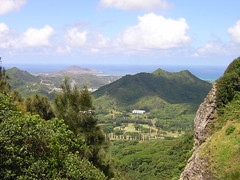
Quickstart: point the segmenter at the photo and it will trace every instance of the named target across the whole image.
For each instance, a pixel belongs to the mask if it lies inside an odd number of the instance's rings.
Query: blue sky
[[[181,0],[91,0],[20,0],[0,0],[0,55],[4,63],[9,64],[112,64],[146,64],[169,65],[211,65],[215,66],[220,65],[226,66],[234,59],[240,56],[240,15],[239,10],[240,4],[240,0],[203,0],[199,1]]]

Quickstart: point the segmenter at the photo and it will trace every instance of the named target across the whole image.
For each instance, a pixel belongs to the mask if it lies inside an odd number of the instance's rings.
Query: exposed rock
[[[216,111],[216,95],[217,85],[213,83],[213,86],[202,104],[200,105],[195,117],[194,124],[195,133],[194,140],[194,151],[187,164],[183,172],[180,177],[180,180],[211,180],[215,178],[213,176],[208,170],[209,163],[207,158],[203,156],[199,153],[206,145],[207,143],[211,138],[212,137],[207,137],[208,129],[207,125],[214,119],[214,115]]]
[[[207,126],[214,118],[214,114],[216,110],[216,93],[217,87],[216,83],[214,83],[211,90],[210,91],[207,96],[204,100],[204,102],[200,105],[195,117],[194,124],[195,135],[194,138],[194,146],[195,148],[199,145],[206,140],[206,136],[207,132],[208,131]]]

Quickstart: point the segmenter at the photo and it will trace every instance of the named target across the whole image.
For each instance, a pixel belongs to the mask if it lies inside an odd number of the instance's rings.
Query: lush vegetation
[[[239,153],[240,145],[240,109],[239,111],[240,103],[240,58],[236,58],[229,66],[222,77],[217,81],[217,113],[215,116],[215,118],[210,125],[211,129],[210,133],[212,137],[211,139],[205,146],[201,153],[203,155],[208,159],[209,163],[209,170],[215,177],[215,179],[238,180],[240,176],[240,163],[239,165],[240,159]]]
[[[239,153],[240,145],[240,135],[239,137],[240,129],[240,113],[239,109],[240,105],[240,97],[236,98],[228,103],[225,107],[212,125],[214,126],[214,133],[212,138],[210,142],[206,146],[202,153],[204,155],[208,158],[211,163],[209,168],[211,172],[215,175],[216,179],[221,179],[238,180],[240,176],[240,163],[239,165],[240,159]]]
[[[32,95],[32,96],[25,99],[25,103],[26,111],[30,112],[31,114],[40,115],[40,117],[46,120],[47,120],[51,119],[55,117],[55,115],[52,108],[48,98],[45,96],[40,95],[36,94],[34,95]]]
[[[23,101],[19,94],[12,92],[8,82],[8,77],[5,73],[5,69],[1,69],[0,73],[1,77],[0,82],[1,87],[0,100],[0,157],[1,161],[0,168],[0,179],[108,179],[114,176],[110,166],[110,160],[106,154],[107,144],[101,130],[97,125],[97,120],[94,116],[94,113],[81,113],[84,112],[89,112],[89,110],[93,110],[91,98],[86,88],[81,91],[75,86],[72,90],[67,78],[62,85],[62,92],[55,97],[55,109],[53,110],[49,101],[46,97],[35,95],[26,99]],[[15,97],[20,96],[16,98],[10,95],[15,95]],[[63,112],[63,115],[58,112]],[[55,116],[59,118],[52,118]]]
[[[37,87],[50,81],[41,79],[15,69],[11,70],[9,76],[20,78],[24,81],[10,80],[2,68],[0,82],[1,87],[0,102],[0,157],[2,161],[0,169],[0,179],[109,179],[113,177],[127,179],[177,179],[183,169],[192,149],[192,135],[187,132],[192,132],[194,115],[198,105],[209,91],[211,84],[200,80],[187,71],[176,73],[170,73],[159,69],[152,74],[142,73],[132,76],[127,76],[101,89],[94,94],[96,109],[94,108],[92,98],[86,86],[81,90],[67,78],[60,84],[61,92],[51,96],[52,102],[46,97],[34,93],[49,94],[46,90],[40,91]],[[20,90],[27,85],[32,95],[24,99],[15,91],[10,90],[9,82]],[[224,132],[230,137],[237,131],[237,125],[233,125]],[[132,109],[143,109],[147,113],[142,115],[131,114]],[[106,133],[109,140],[112,138],[119,141],[106,141],[102,129]],[[113,159],[109,156],[109,146]],[[101,95],[97,93],[106,92]]]
[[[120,170],[126,179],[159,180],[163,180],[178,179],[182,171],[185,166],[187,160],[191,154],[191,152],[193,141],[192,142],[193,137],[190,133],[185,135],[178,138],[159,139],[159,140],[141,142],[137,141],[114,141],[111,147],[111,151],[113,156],[116,160],[116,168]]]
[[[217,102],[219,109],[227,104],[233,100],[235,96],[239,94],[240,88],[240,57],[236,59],[228,66],[228,67],[224,74],[217,82],[218,87],[217,90]]]
[[[87,87],[80,91],[75,84],[73,88],[68,82],[68,78],[66,78],[61,86],[63,93],[57,94],[54,100],[55,107],[56,111],[56,116],[65,120],[65,122],[69,127],[77,136],[81,136],[89,147],[88,157],[91,162],[97,167],[103,170],[106,175],[112,176],[109,164],[105,161],[106,157],[106,153],[104,152],[104,148],[106,145],[104,136],[100,128],[97,124],[97,120],[94,116],[92,101],[90,94],[88,92]]]
[[[1,101],[0,114],[1,119],[0,128],[0,157],[1,161],[0,168],[0,178],[3,179],[106,179],[106,178],[102,171],[98,169],[83,155],[89,148],[83,140],[73,134],[63,120],[55,119],[49,120],[47,121],[43,120],[38,116],[24,115],[16,111],[16,106],[11,103],[9,96],[2,94],[0,96]],[[6,111],[11,113],[5,114]],[[3,102],[5,106],[1,106]]]

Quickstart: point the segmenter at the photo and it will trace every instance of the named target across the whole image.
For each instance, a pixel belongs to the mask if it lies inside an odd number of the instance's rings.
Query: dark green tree
[[[56,117],[55,116],[52,109],[51,105],[47,97],[36,94],[30,97],[25,100],[25,106],[27,111],[30,112],[32,113],[30,114],[40,115],[40,117],[46,120],[48,120],[54,117]]]
[[[54,99],[55,109],[55,113],[58,118],[63,119],[70,129],[74,132],[76,136],[80,136],[84,138],[86,143],[89,147],[89,151],[87,153],[88,158],[94,165],[102,170],[107,176],[111,177],[112,175],[109,164],[106,160],[106,154],[104,149],[106,148],[106,144],[104,135],[100,128],[97,124],[97,120],[94,115],[94,108],[92,102],[92,98],[90,95],[86,86],[82,90],[78,90],[77,86],[75,85],[72,87],[69,82],[69,78],[65,78],[64,82],[61,85],[62,93],[56,94]]]
[[[1,93],[5,93],[10,91],[10,86],[7,81],[9,80],[9,77],[7,76],[5,68],[0,65],[0,91]]]

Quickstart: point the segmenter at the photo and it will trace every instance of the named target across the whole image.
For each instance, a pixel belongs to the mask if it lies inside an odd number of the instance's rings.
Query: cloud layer
[[[159,9],[166,9],[170,7],[169,3],[168,3],[164,0],[128,0],[101,0],[100,3],[101,6],[105,8],[113,8],[125,10],[147,10],[149,11]]]
[[[0,15],[3,14],[9,13],[9,12],[17,10],[24,5],[27,1],[28,0],[0,0]]]
[[[236,43],[240,43],[240,20],[236,22],[236,24],[228,29],[228,32],[233,39]]]
[[[26,46],[34,47],[39,46],[49,46],[51,44],[49,40],[50,38],[54,33],[54,29],[51,27],[47,25],[40,29],[30,28],[24,33],[22,40],[22,43]]]
[[[81,32],[77,29],[79,28],[73,28],[67,31],[65,36],[64,38],[66,42],[69,46],[82,46],[86,44],[87,40],[87,36],[88,32],[86,31]]]
[[[186,19],[181,18],[177,20],[164,18],[163,16],[159,16],[153,13],[138,17],[139,23],[135,26],[129,27],[122,33],[120,38],[121,42],[130,48],[137,49],[166,49],[179,47],[189,42],[191,38],[187,36],[187,32],[189,28],[185,20]]]
[[[18,34],[16,31],[12,30],[4,23],[0,23],[0,48],[4,48],[5,49],[9,48],[14,49],[21,49],[29,47],[35,47],[50,46],[51,44],[50,39],[53,35],[54,33],[54,29],[51,27],[47,25],[40,29],[32,28],[27,29],[27,31],[22,34]]]

